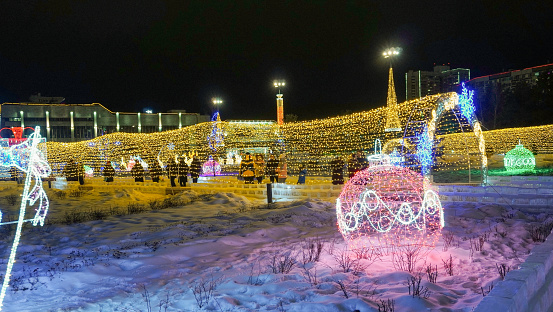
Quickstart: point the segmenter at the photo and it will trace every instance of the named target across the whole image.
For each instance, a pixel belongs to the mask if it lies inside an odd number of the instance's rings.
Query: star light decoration
[[[462,93],[459,97],[459,105],[461,113],[469,122],[472,126],[473,125],[475,118],[475,111],[476,111],[473,100],[474,90],[472,90],[468,91],[466,87],[464,81],[462,84]]]
[[[534,170],[536,164],[535,157],[531,151],[523,147],[519,140],[519,144],[515,146],[515,148],[506,153],[504,159],[504,165],[507,171],[532,170]]]
[[[429,134],[427,126],[425,125],[422,132],[419,134],[418,139],[416,156],[421,166],[421,174],[425,175],[429,174],[433,161],[433,142]]]
[[[46,159],[45,152],[41,150],[44,146],[45,139],[41,138],[40,133],[40,127],[37,126],[34,133],[31,134],[27,140],[19,144],[9,146],[1,145],[0,150],[0,166],[9,167],[15,166],[26,174],[18,220],[10,222],[0,222],[0,225],[17,223],[17,227],[8,262],[0,294],[0,310],[1,310],[6,291],[9,286],[10,277],[21,235],[24,222],[31,222],[33,226],[39,225],[43,226],[44,222],[49,206],[49,200],[42,186],[42,179],[47,177],[51,174],[51,169]],[[31,206],[38,202],[34,218],[30,219],[25,219],[25,212],[27,205]],[[2,216],[0,212],[0,221]]]
[[[224,133],[221,121],[219,112],[218,111],[214,113],[214,114],[211,121],[213,125],[212,126],[212,130],[210,134],[207,138],[208,143],[209,147],[212,151],[217,151],[220,147],[224,147]]]
[[[340,232],[352,250],[367,249],[378,249],[385,254],[390,253],[394,248],[408,246],[434,247],[440,236],[444,223],[443,210],[438,195],[434,190],[425,189],[426,181],[422,175],[407,168],[390,165],[381,165],[367,168],[359,172],[346,183],[336,203],[337,222]]]

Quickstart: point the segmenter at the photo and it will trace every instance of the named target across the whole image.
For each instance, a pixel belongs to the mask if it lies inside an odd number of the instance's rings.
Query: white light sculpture
[[[34,226],[39,225],[43,226],[44,222],[49,206],[49,200],[42,186],[42,178],[48,177],[51,173],[51,169],[43,152],[39,149],[38,144],[46,141],[40,135],[40,127],[37,126],[34,133],[23,143],[7,147],[3,145],[0,149],[0,166],[10,167],[14,166],[26,174],[16,231],[9,258],[6,271],[4,278],[0,295],[0,311],[2,308],[4,299],[10,280],[12,268],[15,261],[16,251],[19,244],[23,223],[30,221]],[[33,219],[25,219],[25,211],[28,203],[30,207],[38,201],[38,207],[34,209],[36,212]],[[13,222],[0,222],[0,226],[17,222]]]
[[[369,164],[369,167],[380,165],[390,164],[391,160],[389,156],[385,154],[382,153],[382,145],[380,140],[376,138],[375,143],[374,150],[374,154],[372,155],[367,156],[367,160]]]

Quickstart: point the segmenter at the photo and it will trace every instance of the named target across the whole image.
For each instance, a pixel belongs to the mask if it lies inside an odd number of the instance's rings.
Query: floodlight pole
[[[399,119],[399,115],[396,95],[393,77],[392,59],[400,54],[401,48],[395,47],[396,48],[391,48],[383,52],[383,57],[389,59],[389,71],[387,103],[387,113],[385,127],[385,132],[401,132],[401,123]]]
[[[284,117],[283,110],[283,95],[281,92],[281,87],[285,87],[285,81],[283,80],[275,80],[274,83],[274,88],[278,88],[277,99],[276,98],[277,104],[277,124],[282,126]]]

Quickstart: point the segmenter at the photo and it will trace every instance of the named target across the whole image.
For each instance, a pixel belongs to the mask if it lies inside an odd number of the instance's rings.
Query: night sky
[[[211,97],[220,97],[224,101],[221,111],[222,119],[276,119],[275,89],[272,84],[274,79],[284,79],[288,85],[284,88],[284,112],[298,115],[300,120],[333,116],[351,111],[356,112],[386,105],[388,63],[381,55],[385,48],[399,46],[404,50],[394,64],[396,90],[400,101],[405,100],[405,72],[409,70],[432,70],[434,64],[450,63],[451,68],[470,68],[472,78],[511,69],[520,69],[553,62],[551,48],[553,40],[553,1],[357,1],[222,1],[68,0],[38,1],[3,1],[0,5],[0,102],[27,101],[31,94],[66,97],[66,103],[101,103],[113,111],[137,112],[148,106],[156,112],[179,109],[206,114],[211,112]]]

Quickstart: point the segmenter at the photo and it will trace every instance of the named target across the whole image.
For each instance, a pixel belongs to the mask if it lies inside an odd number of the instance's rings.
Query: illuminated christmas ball
[[[535,167],[535,158],[532,152],[527,149],[523,147],[523,145],[519,143],[516,147],[505,154],[504,161],[504,165],[507,171],[524,170],[533,170]]]
[[[381,165],[367,168],[359,172],[345,184],[336,204],[338,227],[351,249],[370,248],[380,248],[385,253],[390,252],[392,248],[406,246],[424,246],[433,248],[438,240],[444,224],[443,211],[437,193],[431,190],[425,190],[425,185],[429,185],[428,180],[418,173],[407,168],[391,165]]]
[[[211,156],[210,156],[208,161],[205,162],[202,166],[202,173],[207,176],[212,175],[220,175],[221,171],[221,167],[219,163],[217,161],[213,160]]]

